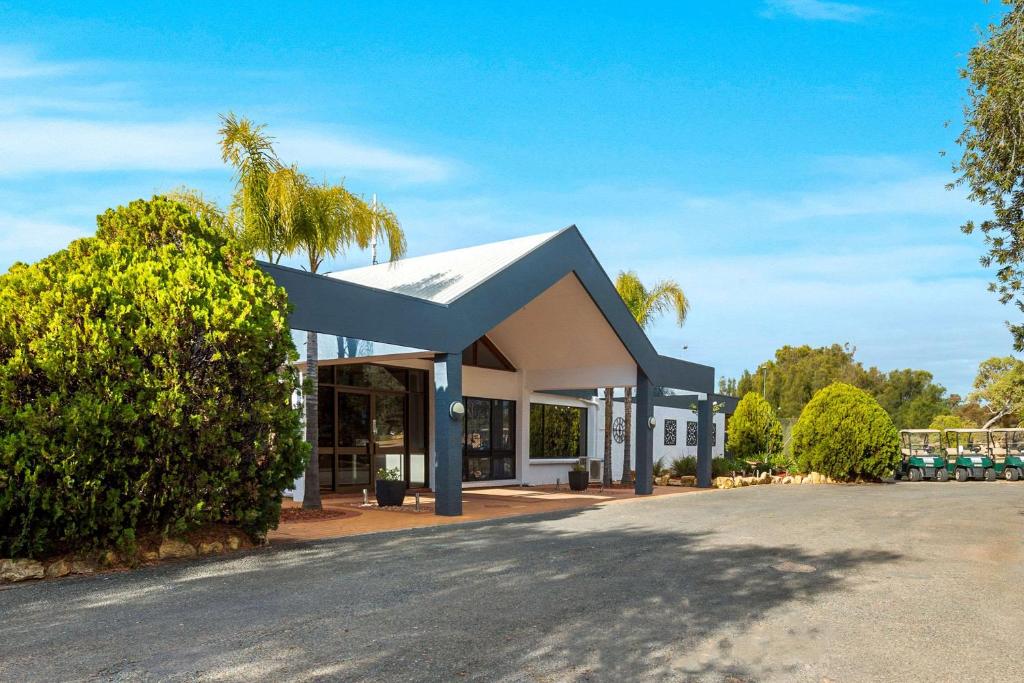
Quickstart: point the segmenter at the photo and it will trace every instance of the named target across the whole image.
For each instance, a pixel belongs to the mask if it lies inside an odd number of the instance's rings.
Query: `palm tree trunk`
[[[307,464],[304,483],[303,507],[307,509],[321,509],[322,505],[320,492],[318,448],[318,348],[317,333],[313,331],[307,331],[306,350],[306,376],[304,400],[305,414],[306,440],[311,446],[310,456]]]
[[[622,484],[632,484],[633,482],[631,463],[631,446],[632,424],[632,387],[628,386],[624,388],[624,420],[625,424],[623,465]]]
[[[605,417],[604,444],[604,461],[602,482],[604,486],[610,486],[612,482],[612,432],[613,410],[613,389],[609,387],[604,389]]]

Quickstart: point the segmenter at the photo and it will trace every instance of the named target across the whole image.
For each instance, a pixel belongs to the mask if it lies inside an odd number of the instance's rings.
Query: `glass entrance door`
[[[401,479],[407,480],[407,470],[405,461],[406,449],[406,396],[402,394],[394,394],[374,393],[373,398],[373,414],[372,423],[373,445],[373,475],[381,468],[399,469]]]
[[[371,395],[366,393],[337,392],[337,476],[335,480],[337,488],[368,487],[371,483]]]

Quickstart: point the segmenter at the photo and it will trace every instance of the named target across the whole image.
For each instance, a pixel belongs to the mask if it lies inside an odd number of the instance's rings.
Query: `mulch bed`
[[[281,510],[280,522],[285,523],[308,522],[329,520],[355,516],[357,513],[354,511],[335,508],[325,508],[318,510],[293,507],[288,507]]]

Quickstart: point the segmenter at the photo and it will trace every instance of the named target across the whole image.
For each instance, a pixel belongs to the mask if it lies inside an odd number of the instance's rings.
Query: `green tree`
[[[0,280],[0,556],[43,555],[58,550],[117,547],[130,549],[140,532],[179,532],[210,521],[237,524],[258,538],[278,521],[281,491],[301,472],[308,448],[301,438],[298,415],[289,404],[298,379],[290,364],[297,358],[287,324],[289,309],[285,292],[259,269],[249,253],[181,205],[158,197],[108,211],[98,217],[97,236],[79,240],[34,265],[16,264]]]
[[[738,380],[734,378],[720,377],[718,383],[718,393],[725,396],[738,396]]]
[[[871,392],[891,417],[898,429],[923,428],[936,416],[948,412],[950,408],[949,402],[945,396],[945,388],[933,382],[932,373],[922,370],[901,369],[891,371],[885,375],[880,374],[880,380],[872,386],[860,385]]]
[[[845,383],[836,382],[816,393],[804,408],[793,430],[792,439],[792,450],[800,471],[816,471],[843,481],[859,477],[879,478],[890,475],[900,459],[898,432],[890,417],[872,396],[863,390]]]
[[[221,115],[220,146],[223,161],[236,169],[236,190],[230,212],[228,224],[237,237],[255,252],[264,254],[269,261],[276,263],[289,251],[287,230],[271,201],[272,192],[277,189],[277,197],[281,197],[281,185],[288,186],[288,174],[277,175],[284,170],[273,149],[272,139],[266,135],[264,125],[256,125],[246,118],[239,119],[232,113]]]
[[[743,396],[752,391],[762,393],[769,403],[778,409],[779,415],[786,418],[795,418],[815,393],[836,380],[859,385],[864,373],[863,368],[854,359],[855,349],[849,345],[834,344],[827,347],[813,348],[807,345],[797,347],[785,346],[776,351],[775,358],[759,365],[754,373],[744,372],[738,384],[739,395]]]
[[[677,325],[681,327],[684,323],[689,309],[689,303],[682,289],[677,282],[670,280],[659,281],[649,288],[645,286],[634,271],[623,271],[618,274],[615,284],[617,291],[634,317],[642,328],[647,329],[657,317],[668,312],[675,313]],[[624,390],[624,411],[625,435],[622,483],[632,483],[632,472],[630,451],[632,430],[632,387],[626,386]],[[607,447],[606,461],[610,461],[610,442]],[[606,399],[606,410],[611,407]],[[611,478],[609,473],[606,478]]]
[[[375,234],[384,236],[389,248],[390,259],[394,260],[404,255],[406,247],[404,234],[394,214],[381,205],[372,207],[340,185],[313,182],[293,169],[287,169],[277,176],[288,181],[278,183],[279,189],[272,192],[272,205],[277,207],[288,236],[287,247],[290,252],[301,252],[307,260],[309,273],[318,273],[326,257],[337,256],[353,245],[365,248]],[[316,331],[306,331],[306,390],[304,394],[305,423],[307,442],[315,444],[318,436],[318,339]],[[303,507],[321,509],[318,456],[313,451],[306,468]]]
[[[951,405],[942,386],[934,383],[932,374],[924,370],[901,369],[885,373],[873,367],[866,369],[855,358],[855,349],[849,345],[834,344],[826,347],[814,348],[805,345],[798,347],[785,346],[776,351],[775,359],[761,364],[754,373],[744,372],[737,386],[742,396],[751,391],[763,392],[769,403],[777,408],[781,417],[788,419],[797,417],[814,393],[836,381],[845,382],[866,390],[880,402],[899,428],[916,428],[927,424],[937,414],[949,412]]]
[[[963,151],[961,158],[953,168],[958,177],[950,187],[967,186],[970,200],[991,209],[991,217],[978,223],[969,219],[961,229],[969,234],[978,229],[983,233],[988,252],[980,259],[983,266],[996,268],[994,281],[989,286],[1003,304],[1013,303],[1024,311],[1022,260],[1024,256],[1024,115],[1024,99],[1020,96],[1024,85],[1024,4],[1018,0],[1003,0],[1008,10],[998,25],[990,25],[980,44],[971,50],[961,75],[967,82],[967,102],[964,108],[964,127],[957,140]],[[1013,336],[1016,351],[1024,351],[1024,325],[1008,324]]]
[[[1010,356],[989,358],[980,364],[970,399],[977,401],[986,409],[988,418],[981,428],[988,429],[1002,419],[1011,416],[1019,420],[1024,414],[1024,362]]]
[[[758,455],[765,454],[775,454],[782,451],[783,433],[782,426],[770,404],[758,392],[749,392],[742,397],[729,421],[726,447],[731,455],[740,459],[749,460]]]
[[[927,428],[937,430],[972,428],[978,427],[976,423],[961,416],[952,414],[942,414],[934,417]]]

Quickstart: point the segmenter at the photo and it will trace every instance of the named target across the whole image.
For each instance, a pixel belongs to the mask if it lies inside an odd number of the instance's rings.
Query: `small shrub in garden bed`
[[[793,430],[792,448],[799,470],[806,472],[818,472],[838,480],[849,480],[861,477],[877,479],[889,475],[900,460],[898,433],[888,413],[867,392],[848,384],[836,382],[816,393],[804,408]]]
[[[696,476],[697,472],[697,461],[695,457],[683,457],[672,460],[672,475],[676,477],[692,476]]]
[[[748,392],[739,402],[729,422],[726,447],[733,456],[742,460],[754,460],[766,453],[775,453],[782,450],[783,440],[783,430],[773,408],[758,392]]]

